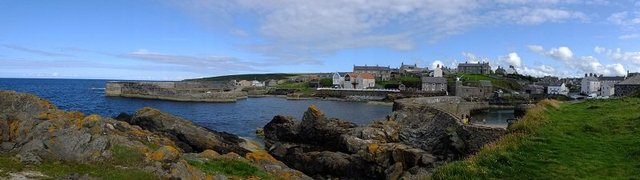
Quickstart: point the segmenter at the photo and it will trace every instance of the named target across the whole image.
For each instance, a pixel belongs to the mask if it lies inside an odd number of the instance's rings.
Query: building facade
[[[598,76],[594,74],[585,74],[585,76],[581,82],[581,93],[586,95],[590,95],[594,94],[598,96],[608,97],[615,95],[615,85],[625,80],[627,77],[619,76],[612,76],[608,77],[604,76]]]
[[[460,63],[458,66],[458,73],[480,74],[490,74],[491,72],[491,68],[489,64],[490,63],[484,63],[480,62],[476,63],[470,63],[464,62],[466,63]]]
[[[547,89],[547,94],[554,95],[565,95],[565,96],[569,94],[569,90],[564,82],[560,84],[553,84],[548,86]]]
[[[371,87],[375,87],[375,78],[372,74],[368,73],[347,73],[343,78],[343,82],[342,87],[346,89],[366,89]]]
[[[617,84],[615,84],[615,96],[626,96],[631,95],[635,93],[640,92],[640,76],[630,76],[629,78]]]
[[[354,64],[353,71],[355,73],[368,73],[372,75],[373,75],[376,80],[385,81],[387,81],[391,79],[391,69],[388,65],[387,67],[381,66],[375,65],[377,66],[366,66],[368,65],[362,66],[355,66]]]
[[[423,77],[421,78],[422,82],[422,91],[431,92],[446,92],[447,90],[447,79],[443,77]]]

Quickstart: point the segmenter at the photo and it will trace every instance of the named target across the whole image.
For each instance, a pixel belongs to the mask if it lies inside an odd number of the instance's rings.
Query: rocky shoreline
[[[79,112],[68,112],[60,110],[48,101],[33,95],[8,91],[0,91],[0,157],[6,157],[17,166],[26,169],[32,167],[38,170],[48,170],[49,166],[41,166],[50,162],[65,165],[93,166],[97,163],[101,168],[127,172],[139,172],[163,179],[207,179],[250,178],[222,173],[212,173],[205,165],[220,161],[241,164],[248,164],[260,172],[266,172],[266,176],[296,179],[311,179],[299,171],[290,168],[267,153],[241,138],[231,134],[206,129],[195,125],[189,121],[171,115],[152,108],[143,108],[131,116],[123,114],[115,119],[93,115],[86,116]],[[96,174],[70,174],[60,177],[44,175],[44,178],[75,179],[79,176],[90,180]],[[4,169],[0,174],[7,173],[13,177],[34,172],[33,170],[14,172]]]
[[[367,126],[359,127],[347,121],[333,118],[328,118],[314,106],[309,107],[300,122],[289,116],[277,116],[263,128],[266,146],[275,158],[282,161],[289,166],[317,179],[329,179],[333,178],[346,179],[415,179],[429,177],[435,168],[449,161],[462,159],[476,152],[484,145],[498,139],[506,133],[506,129],[468,125],[464,125],[457,119],[446,112],[410,101],[396,101],[393,112],[387,116],[386,120],[377,121]]]
[[[109,167],[126,171],[139,171],[164,179],[202,179],[251,178],[208,171],[204,164],[220,160],[245,163],[268,175],[260,178],[275,177],[287,179],[394,179],[403,178],[412,179],[429,177],[435,168],[449,161],[458,160],[476,152],[484,145],[498,139],[506,133],[506,129],[465,125],[448,112],[433,107],[421,102],[434,102],[447,103],[456,110],[462,109],[448,102],[458,100],[449,98],[405,100],[395,102],[393,111],[386,118],[364,126],[359,126],[344,120],[326,117],[316,106],[310,106],[300,122],[289,116],[276,116],[263,128],[266,151],[256,144],[229,133],[215,131],[198,126],[189,121],[149,107],[143,108],[131,115],[122,113],[118,117],[110,118],[60,110],[49,102],[33,95],[0,90],[0,158],[8,157],[22,166],[29,167],[52,161],[79,164],[105,164]],[[123,161],[119,154],[124,152],[137,155]],[[32,171],[21,171],[9,175],[28,174]],[[71,174],[68,178],[72,176],[91,176],[86,174]]]

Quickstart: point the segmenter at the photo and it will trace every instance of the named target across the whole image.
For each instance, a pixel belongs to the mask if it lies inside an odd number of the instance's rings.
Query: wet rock
[[[221,153],[235,152],[243,155],[250,151],[244,148],[240,145],[247,142],[235,135],[223,132],[218,132],[195,125],[191,122],[186,120],[152,108],[146,107],[137,111],[128,123],[140,126],[144,129],[152,132],[159,133],[173,140],[179,148],[186,152],[201,152],[207,149],[211,149]]]

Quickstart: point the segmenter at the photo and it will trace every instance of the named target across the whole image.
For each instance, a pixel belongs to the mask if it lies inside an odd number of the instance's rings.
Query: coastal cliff
[[[424,178],[430,176],[435,168],[449,161],[461,159],[475,153],[484,145],[498,139],[506,133],[506,129],[465,125],[449,113],[419,102],[425,101],[402,100],[394,103],[394,111],[383,120],[376,121],[369,125],[361,127],[343,120],[332,118],[328,118],[315,106],[309,107],[300,122],[289,116],[276,116],[264,127],[265,143],[273,156],[290,166],[318,179],[338,178],[343,179],[393,179],[404,178],[411,179]]]
[[[188,121],[151,108],[144,108],[138,111],[132,116],[121,115],[118,120],[97,115],[85,115],[79,112],[68,112],[60,110],[48,101],[33,95],[8,91],[0,91],[0,178],[50,179],[54,178],[73,179],[217,179],[258,177],[258,178],[281,177],[296,179],[311,179],[302,173],[288,167],[264,151],[256,148],[243,139],[231,134],[209,130],[195,125]]]

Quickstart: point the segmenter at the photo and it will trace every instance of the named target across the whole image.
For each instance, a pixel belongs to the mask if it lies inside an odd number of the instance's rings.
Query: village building
[[[640,92],[640,76],[630,76],[629,78],[617,84],[615,84],[615,96],[626,96],[631,95],[635,93]]]
[[[347,73],[343,78],[343,82],[342,87],[346,89],[366,89],[371,87],[375,87],[375,78],[372,74],[368,73]]]
[[[265,86],[264,82],[261,82],[257,80],[253,80],[252,82],[251,80],[251,86],[256,87],[263,87]]]
[[[457,68],[458,73],[480,74],[490,74],[491,70],[491,68],[488,62],[487,63],[483,62],[474,63],[470,63],[464,62],[466,63],[460,63],[458,66],[458,70]]]
[[[274,87],[278,85],[279,84],[277,80],[273,79],[266,81],[265,85],[268,87]]]
[[[499,66],[498,67],[495,71],[495,74],[500,75],[506,75],[506,70],[503,68]]]
[[[377,66],[366,66],[368,65],[362,66],[355,66],[354,64],[353,71],[355,73],[368,73],[374,76],[375,79],[381,81],[387,81],[391,79],[391,68],[387,66],[388,67],[381,66],[375,65]]]
[[[615,95],[615,85],[625,80],[627,77],[619,76],[601,76],[603,75],[598,76],[590,73],[591,74],[585,74],[585,76],[582,80],[581,85],[581,93],[587,95],[594,95],[600,96],[607,97]]]
[[[399,69],[399,73],[402,75],[419,75],[427,71],[429,69],[425,68],[419,68],[417,65],[417,64],[412,65],[408,64],[401,63],[401,65]]]
[[[240,80],[242,81],[238,81],[237,84],[239,87],[250,87],[252,86],[252,82],[250,81],[244,80]]]
[[[565,96],[569,94],[569,87],[568,89],[565,83],[561,83],[559,84],[552,84],[547,87],[547,94],[552,95],[565,95]]]
[[[525,93],[532,95],[540,95],[545,94],[545,87],[543,85],[535,84],[530,84],[525,87]]]
[[[349,73],[345,72],[334,72],[332,76],[332,83],[334,88],[344,88],[343,83],[344,85],[344,77]]]
[[[423,77],[421,78],[422,82],[422,91],[429,92],[446,92],[447,90],[447,79],[443,77]]]
[[[478,87],[475,87],[462,85],[462,81],[458,80],[456,81],[455,94],[455,95],[460,97],[467,98],[486,99],[492,96],[493,94],[493,87],[490,81],[479,81]]]
[[[433,71],[433,77],[443,77],[444,75],[443,71],[439,64],[438,64],[434,70]]]

